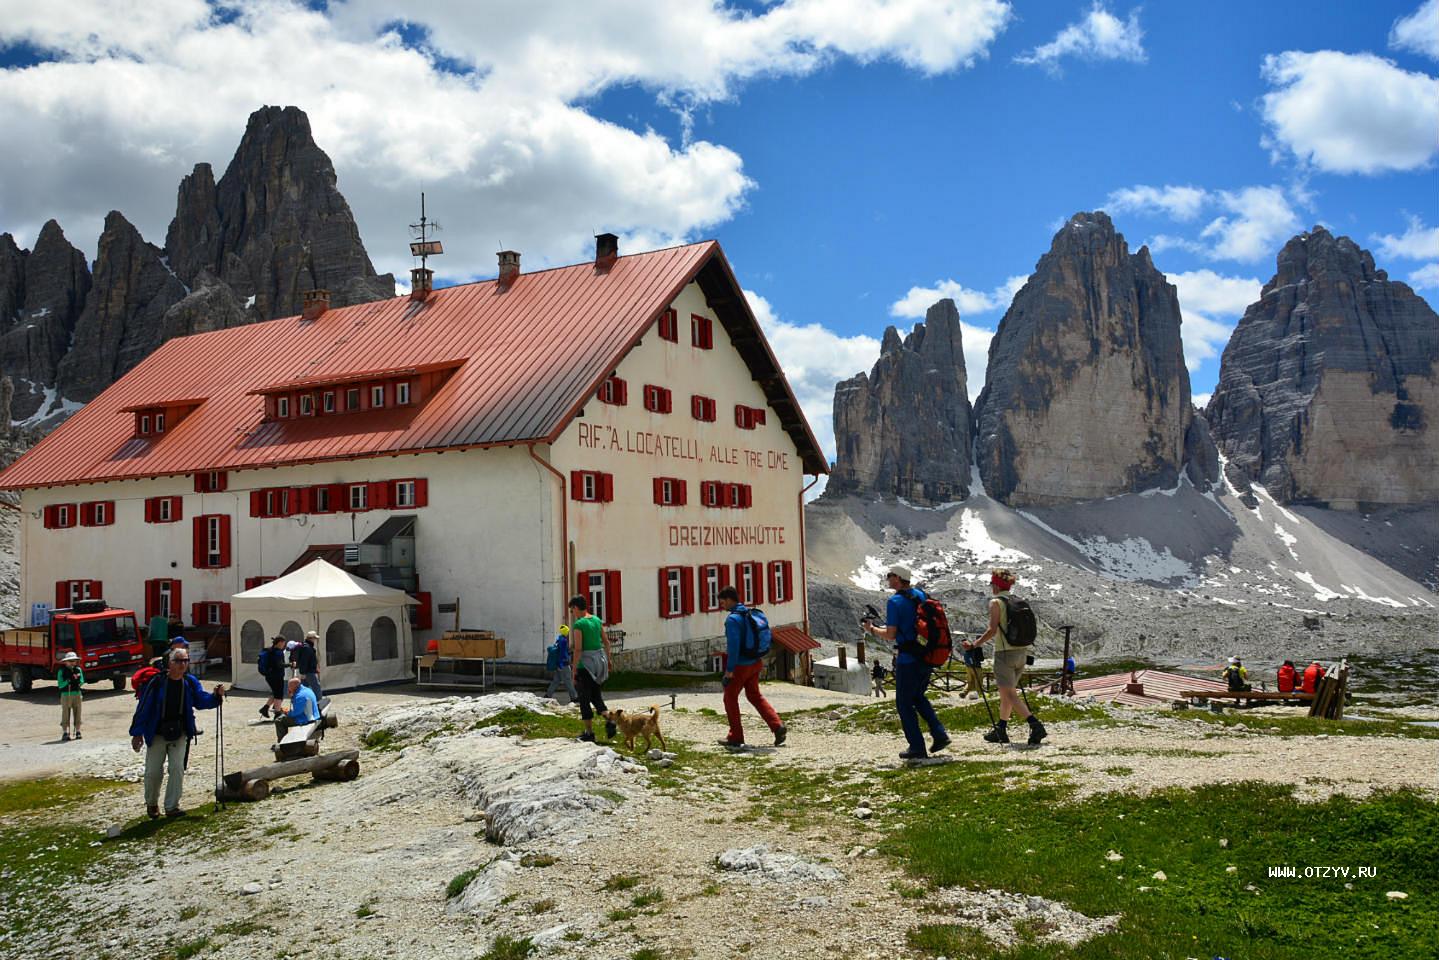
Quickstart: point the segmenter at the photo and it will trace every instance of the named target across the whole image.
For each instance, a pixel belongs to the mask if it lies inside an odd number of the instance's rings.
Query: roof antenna
[[[427,266],[428,256],[444,254],[442,242],[430,238],[431,234],[443,230],[438,222],[428,219],[426,215],[425,193],[421,191],[421,216],[418,222],[409,225],[413,240],[410,243],[411,255],[420,259],[420,266],[412,269],[411,298],[422,301],[427,298],[433,287],[433,273]]]

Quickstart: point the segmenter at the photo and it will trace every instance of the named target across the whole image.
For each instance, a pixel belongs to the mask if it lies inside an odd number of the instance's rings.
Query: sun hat
[[[912,581],[912,573],[909,568],[901,564],[895,564],[888,569],[887,574],[897,576],[901,581],[908,582]]]
[[[315,640],[317,641],[321,638],[317,631],[311,630],[306,632],[305,639],[310,640]]]
[[[77,661],[81,658],[73,651],[69,651],[60,657],[60,662],[68,662]]]

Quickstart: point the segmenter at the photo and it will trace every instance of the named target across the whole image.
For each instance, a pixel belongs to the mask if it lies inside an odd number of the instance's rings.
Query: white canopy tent
[[[234,686],[251,691],[268,689],[255,667],[260,650],[277,634],[298,641],[311,629],[321,637],[317,646],[321,684],[325,692],[410,677],[413,641],[407,607],[417,602],[402,591],[359,578],[319,558],[298,570],[232,597],[231,625],[237,632],[240,656],[234,670]]]

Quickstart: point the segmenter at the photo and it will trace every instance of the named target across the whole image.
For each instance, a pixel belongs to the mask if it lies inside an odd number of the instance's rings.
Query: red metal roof
[[[1212,690],[1218,693],[1227,690],[1227,685],[1213,680],[1147,669],[1076,680],[1074,686],[1076,696],[1090,696],[1099,701],[1130,706],[1166,706],[1182,698],[1179,692],[1187,690]]]
[[[423,304],[404,297],[330,310],[311,322],[296,316],[169,340],[0,474],[1,490],[502,444],[554,441],[606,377],[686,285],[697,278],[796,445],[808,473],[827,472],[827,464],[715,240],[705,242],[621,257],[605,270],[591,262],[521,275],[505,290],[488,281],[436,290]],[[304,384],[341,380],[366,372],[429,368],[464,361],[433,397],[419,406],[263,423],[263,399],[253,395],[287,383]],[[197,409],[160,437],[133,438],[133,421],[118,412],[173,402],[205,398]]]
[[[810,650],[819,648],[820,644],[798,627],[780,627],[772,630],[772,639],[791,652],[797,654]]]

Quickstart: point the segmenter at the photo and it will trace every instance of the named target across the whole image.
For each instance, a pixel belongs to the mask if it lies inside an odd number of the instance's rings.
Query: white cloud
[[[1102,2],[1095,2],[1086,15],[1079,21],[1063,28],[1053,40],[1015,57],[1015,62],[1027,65],[1039,65],[1057,74],[1060,60],[1070,56],[1088,60],[1120,60],[1138,63],[1146,62],[1146,53],[1143,47],[1143,31],[1139,23],[1139,9],[1132,10],[1126,20],[1121,20],[1110,12]]]
[[[1392,170],[1412,170],[1429,165],[1439,148],[1439,79],[1399,68],[1393,62],[1371,54],[1350,54],[1327,50],[1315,52],[1289,51],[1264,58],[1262,77],[1276,89],[1262,97],[1262,112],[1268,128],[1267,141],[1274,149],[1277,162],[1285,149],[1301,160],[1327,172],[1372,174]]]
[[[833,425],[833,401],[835,384],[862,371],[868,372],[878,358],[881,344],[877,338],[862,335],[842,336],[817,323],[800,326],[780,320],[771,304],[761,295],[746,289],[745,296],[784,372],[826,457],[832,461],[835,456]]]
[[[1433,263],[1420,268],[1409,274],[1409,279],[1413,287],[1418,290],[1428,289],[1433,290],[1439,290],[1439,263]]]
[[[1215,218],[1200,233],[1201,238],[1210,242],[1204,253],[1211,258],[1251,261],[1272,257],[1286,240],[1300,229],[1300,221],[1281,187],[1274,186],[1247,187],[1237,191],[1219,191],[1213,196],[1226,215]]]
[[[0,122],[7,148],[0,152],[0,205],[13,232],[33,237],[44,220],[55,215],[78,245],[93,244],[105,212],[120,206],[150,240],[161,241],[172,213],[177,182],[199,160],[224,170],[250,112],[265,103],[299,105],[308,112],[318,143],[330,154],[378,269],[407,270],[406,230],[422,185],[445,230],[447,257],[436,265],[447,278],[492,274],[499,244],[524,251],[526,268],[582,259],[597,229],[615,230],[627,250],[685,240],[734,216],[753,185],[733,149],[701,139],[673,144],[656,132],[601,120],[586,111],[589,99],[618,85],[638,85],[663,104],[690,105],[727,97],[745,80],[776,75],[802,75],[833,59],[892,60],[927,75],[962,68],[980,58],[1010,18],[1009,5],[997,0],[790,0],[754,13],[707,0],[633,0],[621,17],[612,7],[539,0],[516,5],[435,0],[420,7],[379,0],[355,0],[315,10],[299,0],[232,0],[221,14],[200,0],[159,0],[149,3],[77,0],[59,17],[49,6],[6,1],[0,21],[0,45],[29,42],[54,60],[0,71]],[[406,45],[390,23],[415,23],[429,32],[423,48]],[[469,73],[447,68],[441,56],[473,68]]]
[[[951,279],[942,280],[929,287],[911,287],[906,294],[890,306],[890,316],[902,318],[923,318],[930,306],[942,299],[953,299],[961,316],[1007,309],[1015,294],[1028,280],[1027,275],[1015,275],[989,292],[970,289]]]
[[[1196,408],[1202,410],[1205,408],[1212,397],[1212,393],[1196,393],[1192,395],[1192,405]]]
[[[1419,217],[1411,215],[1408,218],[1408,227],[1402,235],[1371,235],[1371,240],[1377,244],[1382,255],[1386,257],[1418,260],[1439,258],[1439,227],[1426,228]]]
[[[1174,273],[1167,276],[1176,287],[1181,310],[1181,335],[1186,365],[1192,372],[1205,361],[1219,356],[1233,331],[1234,321],[1226,323],[1217,318],[1238,318],[1250,304],[1258,300],[1262,289],[1262,282],[1256,278],[1224,276],[1207,269]],[[1195,404],[1203,405],[1197,398]]]
[[[1413,13],[1394,22],[1389,37],[1390,48],[1409,50],[1439,60],[1439,0],[1427,0]]]
[[[1111,214],[1130,212],[1163,212],[1173,219],[1183,221],[1191,220],[1197,217],[1209,199],[1208,191],[1197,187],[1168,185],[1161,187],[1136,185],[1111,192],[1105,202],[1104,209]]]

